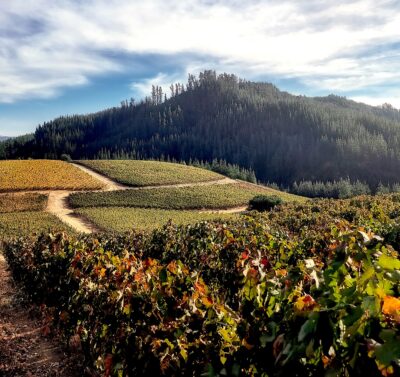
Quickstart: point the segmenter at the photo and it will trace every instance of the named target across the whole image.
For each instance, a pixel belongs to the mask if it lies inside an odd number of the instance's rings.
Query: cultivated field
[[[234,184],[199,186],[175,188],[160,188],[137,190],[129,190],[108,192],[76,193],[72,194],[69,199],[71,206],[75,208],[94,207],[141,207],[146,208],[177,209],[207,209],[226,208],[247,205],[249,200],[258,194],[278,194],[286,200],[298,200],[305,199],[281,192],[243,183]]]
[[[172,163],[153,161],[131,160],[84,160],[79,163],[111,178],[122,184],[139,187],[144,186],[152,186],[176,184],[194,183],[211,181],[225,178],[216,173],[203,169],[185,165]]]
[[[100,228],[107,230],[111,230],[119,232],[123,232],[132,230],[147,231],[153,230],[161,227],[171,220],[176,225],[195,223],[201,221],[215,220],[220,219],[223,221],[237,218],[240,215],[230,214],[206,213],[201,213],[197,211],[152,209],[138,208],[110,207],[105,208],[85,208],[76,210],[75,212],[94,223]]]
[[[71,234],[75,233],[70,227],[63,223],[56,217],[48,213],[39,211],[27,211],[25,212],[18,212],[0,213],[0,240],[11,237],[29,236],[33,234],[37,234],[43,232],[48,232],[67,231]]]
[[[0,161],[0,192],[21,191],[46,190],[56,190],[60,189],[73,190],[83,190],[102,189],[102,184],[87,174],[72,165],[62,161],[46,160],[13,160],[11,161]]]
[[[3,194],[0,194],[0,213],[18,212],[31,211],[40,211],[45,209],[47,202],[47,195],[35,193],[7,193]]]
[[[37,304],[48,307],[49,319],[65,340],[74,337],[84,350],[87,364],[100,375],[112,364],[110,376],[141,375],[211,375],[210,370],[215,371],[212,375],[277,376],[316,376],[399,376],[400,272],[400,258],[399,254],[400,195],[360,197],[349,200],[320,200],[283,204],[264,214],[252,212],[233,221],[203,222],[188,226],[167,226],[148,234],[133,232],[122,235],[108,234],[76,238],[62,234],[36,240],[20,240],[3,245],[11,269],[21,280],[26,292]],[[133,209],[122,209],[122,217]]]

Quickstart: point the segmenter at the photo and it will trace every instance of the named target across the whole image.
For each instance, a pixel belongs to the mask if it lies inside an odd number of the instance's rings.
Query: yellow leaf
[[[131,306],[130,304],[126,304],[123,309],[123,313],[127,315],[130,315],[131,313]]]
[[[187,351],[185,349],[181,348],[180,351],[180,353],[184,360],[187,361],[188,357]]]
[[[314,310],[318,308],[318,304],[316,302],[311,296],[307,294],[297,299],[294,305],[295,309],[300,312]]]
[[[219,329],[218,331],[219,333],[226,342],[231,342],[232,337],[231,336],[229,332],[225,329]]]
[[[392,316],[395,321],[400,322],[400,299],[396,298],[392,296],[385,296],[383,300],[383,303],[382,312],[387,315]]]

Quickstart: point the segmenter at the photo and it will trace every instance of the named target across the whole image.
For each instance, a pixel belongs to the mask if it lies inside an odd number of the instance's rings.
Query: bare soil
[[[77,360],[76,356],[67,355],[54,341],[44,336],[46,328],[36,316],[30,314],[30,309],[24,306],[8,270],[5,259],[0,253],[0,376],[9,377],[19,376],[34,377],[77,377],[83,375],[81,365]]]

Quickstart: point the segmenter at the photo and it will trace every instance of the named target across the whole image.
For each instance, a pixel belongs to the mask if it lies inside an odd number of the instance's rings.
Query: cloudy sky
[[[121,100],[132,97],[139,98],[147,94],[152,83],[168,87],[171,82],[186,81],[187,74],[209,69],[236,74],[246,79],[268,81],[289,92],[313,96],[334,93],[374,105],[388,102],[400,109],[400,0],[184,0],[0,0],[0,135],[17,135],[33,131],[38,124],[64,114],[92,112],[119,104]]]

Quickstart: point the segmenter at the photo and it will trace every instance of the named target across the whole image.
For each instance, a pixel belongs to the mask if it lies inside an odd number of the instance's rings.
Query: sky
[[[388,103],[400,109],[400,0],[150,0],[0,0],[0,135],[15,136],[35,131],[36,126],[61,115],[87,113],[118,105],[121,101],[132,97],[139,99],[150,93],[151,84],[162,85],[166,91],[172,82],[185,82],[189,73],[196,74],[206,69],[235,74],[249,80],[270,82],[291,93],[312,96],[335,94],[373,105]]]

